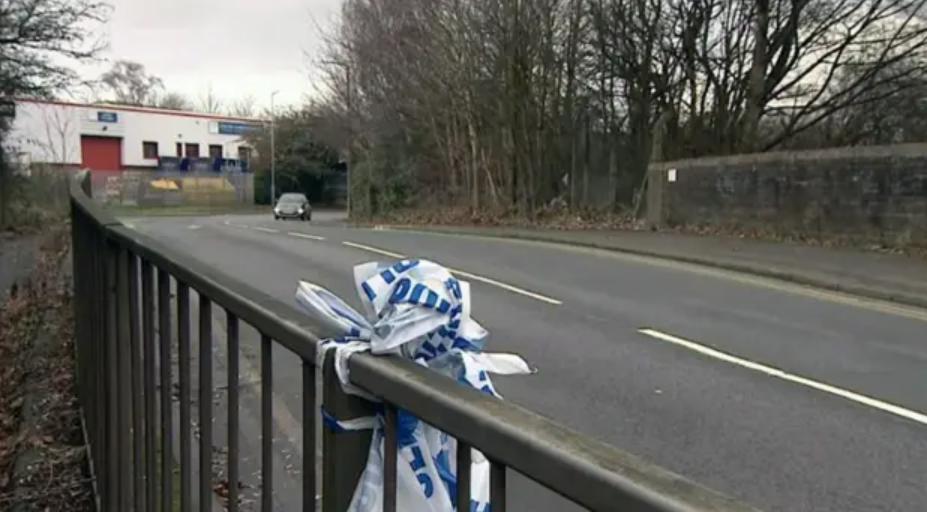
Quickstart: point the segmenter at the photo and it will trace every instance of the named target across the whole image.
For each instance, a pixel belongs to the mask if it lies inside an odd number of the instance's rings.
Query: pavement
[[[798,512],[909,511],[927,508],[927,371],[927,311],[893,302],[863,298],[748,274],[624,252],[525,240],[513,233],[484,237],[394,230],[345,228],[340,215],[326,214],[310,223],[275,221],[267,216],[133,219],[130,226],[185,251],[283,301],[291,302],[298,278],[318,283],[357,306],[351,268],[362,262],[406,256],[436,260],[473,284],[473,315],[492,332],[488,350],[519,352],[540,369],[536,375],[496,379],[499,390],[510,400],[764,510]],[[828,261],[822,252],[789,247],[764,256],[795,273],[835,269],[862,281],[863,274],[901,280],[912,295],[927,275],[915,262],[900,264],[886,256],[841,256]],[[298,467],[300,411],[300,371],[296,356],[274,353],[275,425],[282,442],[278,465]],[[509,489],[511,510],[538,511],[577,510],[549,491],[514,475]],[[257,336],[243,336],[243,381],[259,382]],[[276,506],[287,510],[299,507],[298,485],[278,484]],[[258,441],[257,408],[243,406],[242,438]],[[761,246],[744,244],[737,253],[743,262]]]

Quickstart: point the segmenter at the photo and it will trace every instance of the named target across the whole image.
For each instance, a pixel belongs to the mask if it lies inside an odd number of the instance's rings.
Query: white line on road
[[[268,228],[256,226],[251,229],[271,233],[279,233],[279,231],[275,229]]]
[[[404,259],[406,255],[395,253],[369,246],[348,241],[343,241],[342,244],[346,246],[370,252],[391,257],[400,259]]]
[[[287,234],[290,236],[308,239],[322,241],[326,238],[319,236],[313,235],[297,232],[288,232]]]
[[[493,279],[477,275],[461,270],[448,267],[449,271],[458,276],[481,282],[518,294],[543,302],[554,305],[562,305],[562,301],[507,284]],[[369,246],[348,241],[342,241],[343,245],[354,248],[399,259],[405,259],[405,255],[400,254]]]
[[[453,273],[460,277],[464,277],[473,280],[482,282],[491,285],[544,302],[555,305],[562,305],[562,301],[549,297],[532,292],[488,278],[480,276],[464,271],[457,269],[449,269]]]
[[[886,412],[927,426],[927,415],[870,397],[786,372],[780,369],[744,359],[697,343],[652,329],[638,329],[640,333],[693,351],[728,363],[746,368],[823,392],[843,398],[865,406]]]

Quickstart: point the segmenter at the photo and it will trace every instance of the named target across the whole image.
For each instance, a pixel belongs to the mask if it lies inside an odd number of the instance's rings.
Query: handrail
[[[736,512],[752,510],[726,496],[701,486],[610,445],[594,439],[509,402],[501,401],[420,367],[407,360],[363,354],[352,358],[350,366],[352,379],[355,384],[399,408],[410,411],[423,420],[479,449],[492,458],[571,500],[592,510],[635,510]]]
[[[198,292],[201,307],[200,340],[200,366],[209,358],[212,335],[209,312],[212,305],[223,307],[229,316],[230,357],[238,358],[238,320],[253,326],[262,336],[262,430],[266,438],[271,431],[272,378],[270,352],[274,341],[303,359],[304,414],[318,414],[313,366],[317,366],[317,340],[328,336],[293,307],[194,258],[151,237],[128,228],[90,198],[76,184],[72,190],[72,226],[75,244],[75,276],[84,271],[92,276],[76,278],[75,291],[93,295],[82,299],[77,331],[79,362],[90,376],[80,379],[82,406],[94,416],[87,422],[101,432],[90,436],[91,452],[104,459],[102,463],[123,469],[138,461],[155,434],[151,427],[131,429],[136,448],[134,460],[107,439],[122,428],[122,406],[145,400],[146,408],[163,386],[155,385],[155,365],[161,364],[161,380],[171,375],[162,365],[170,359],[171,333],[160,332],[156,342],[153,309],[158,306],[160,326],[171,326],[167,292],[160,287],[171,279]],[[399,358],[359,354],[350,359],[352,382],[383,400],[389,417],[399,407],[457,438],[463,445],[479,449],[496,464],[507,466],[591,510],[744,512],[755,509],[506,401],[501,401]],[[365,436],[337,434],[327,429],[324,448],[327,468],[336,468],[338,475],[325,474],[326,493],[348,492],[366,453]],[[127,502],[145,503],[156,498],[134,487],[131,492],[122,489],[125,476],[116,469],[99,478],[110,478],[101,488],[107,496],[100,502],[118,512]],[[324,384],[328,411],[347,411],[350,398],[341,391],[333,374],[326,373]],[[177,302],[179,337],[181,359],[189,352],[189,320],[187,287]],[[132,383],[131,392],[121,389],[131,370],[111,366],[126,357],[145,368],[146,380]],[[306,457],[314,458],[316,418],[305,425]],[[330,460],[341,445],[350,444],[362,458]],[[315,464],[304,460],[305,486],[315,489]],[[189,366],[181,360],[181,390],[189,394]],[[351,496],[324,494],[325,511]],[[269,438],[262,440],[262,459],[265,472],[271,446]],[[238,400],[237,378],[230,377],[230,400]],[[229,413],[230,429],[237,430],[237,402]],[[138,483],[154,478],[153,469],[145,468],[147,476],[135,470]],[[181,418],[190,416],[190,403],[181,396]],[[493,512],[504,510],[504,501],[493,494]],[[190,471],[188,442],[180,472]],[[133,420],[140,425],[152,420],[147,411]],[[154,299],[153,271],[158,272],[158,299]],[[213,410],[209,407],[199,418],[208,424]],[[272,489],[272,473],[266,473],[265,489]],[[200,477],[201,492],[209,492],[208,481]],[[160,343],[160,363],[154,360],[156,343]],[[137,261],[142,263],[141,287],[138,282]],[[395,437],[395,429],[387,428],[387,442]],[[237,459],[237,440],[228,457]],[[200,399],[208,398],[211,389],[200,390]],[[211,376],[211,362],[200,370]],[[305,491],[305,499],[315,495],[314,490]],[[106,286],[91,281],[100,277]],[[143,336],[136,336],[140,322]],[[272,507],[268,497],[263,506]]]
[[[286,348],[307,360],[315,361],[318,337],[313,334],[319,327],[308,324],[305,315],[301,315],[296,308],[271,297],[250,285],[217,271],[212,267],[153,238],[126,227],[107,211],[83,195],[73,196],[78,190],[72,190],[72,197],[82,210],[99,222],[100,226],[105,227],[109,238],[161,269],[167,270],[171,275],[187,284],[256,328],[274,338]]]

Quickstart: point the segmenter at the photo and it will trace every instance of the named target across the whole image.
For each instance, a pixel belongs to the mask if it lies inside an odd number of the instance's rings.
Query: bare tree
[[[427,205],[465,207],[474,215],[489,209],[531,215],[554,204],[607,206],[618,211],[630,206],[641,189],[652,159],[691,157],[787,147],[817,139],[822,144],[913,137],[920,125],[902,123],[897,115],[871,116],[853,128],[843,122],[893,98],[913,98],[921,92],[927,63],[927,25],[919,19],[925,0],[504,0],[345,0],[340,23],[328,38],[323,70],[329,91],[325,112],[351,134],[354,168],[369,211]],[[894,104],[911,112],[912,103],[905,99]]]
[[[73,0],[65,2],[57,0],[4,0],[0,5],[0,107],[8,108],[12,103],[11,98],[19,96],[46,96],[60,92],[79,82],[78,76],[70,67],[74,62],[87,61],[95,58],[104,45],[93,33],[95,26],[105,21],[109,12],[106,4],[92,0]],[[7,136],[10,125],[9,118],[0,111],[0,229],[6,228],[9,220],[9,207],[15,196],[12,184],[12,164],[7,153]]]
[[[40,138],[34,138],[28,141],[32,145],[41,149],[43,155],[37,161],[43,163],[63,164],[74,163],[78,161],[78,148],[68,143],[73,137],[77,128],[75,120],[72,116],[73,112],[65,107],[53,104],[39,105],[43,121],[44,136]]]
[[[115,102],[130,105],[150,106],[155,104],[159,93],[163,90],[163,82],[159,77],[149,74],[141,63],[123,60],[113,62],[112,68],[99,77],[99,81],[107,91],[111,93]]]
[[[227,112],[230,115],[240,117],[256,117],[257,113],[256,101],[254,97],[249,94],[232,103]]]
[[[35,95],[44,95],[60,91],[75,84],[79,79],[70,66],[72,62],[94,59],[105,46],[101,40],[95,38],[92,27],[105,21],[109,13],[109,7],[104,3],[91,0],[76,0],[65,2],[54,0],[5,0],[0,7],[0,63],[0,89],[4,94]]]
[[[193,110],[192,102],[184,95],[178,92],[168,92],[157,97],[156,106],[160,108],[166,109],[186,111]]]
[[[211,84],[207,86],[207,87],[204,93],[199,96],[197,104],[197,108],[201,111],[207,113],[215,113],[217,114],[222,112],[222,102],[215,94]]]

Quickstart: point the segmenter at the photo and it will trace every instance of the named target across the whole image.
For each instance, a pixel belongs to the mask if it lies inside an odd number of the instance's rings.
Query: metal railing
[[[343,512],[347,508],[367,456],[371,433],[337,431],[326,426],[322,434],[322,467],[317,467],[317,433],[321,425],[317,376],[320,371],[324,408],[338,420],[371,415],[371,403],[343,393],[329,356],[318,369],[315,328],[298,311],[154,239],[123,226],[89,198],[89,181],[85,175],[81,187],[72,191],[72,221],[78,386],[99,506],[105,512],[172,510],[212,510],[216,507],[213,442],[215,434],[226,433],[213,427],[214,355],[213,308],[226,312],[227,390],[227,510],[239,510],[241,366],[241,322],[248,324],[260,334],[260,505],[263,512],[275,511],[273,462],[274,350],[282,347],[298,357],[301,365],[302,438],[301,487],[303,511]],[[470,503],[470,446],[480,449],[491,461],[491,512],[505,512],[507,467],[589,509],[603,511],[745,511],[751,508],[525,410],[468,388],[404,360],[362,354],[350,358],[352,382],[382,399],[385,420],[383,512],[396,511],[397,447],[397,409],[403,409],[458,439],[456,503]],[[191,329],[192,310],[198,310],[197,347]],[[197,382],[193,380],[190,363],[196,359]],[[319,504],[317,488],[320,477],[323,490]]]

